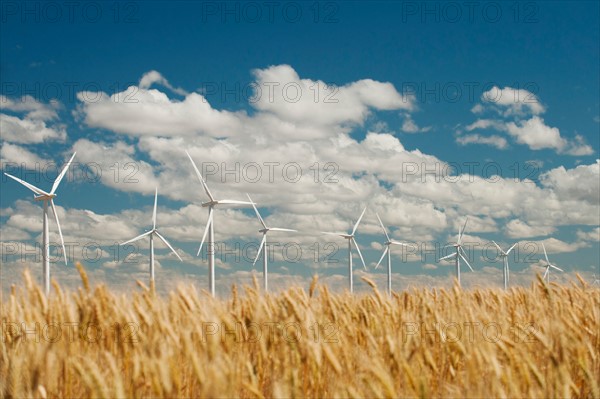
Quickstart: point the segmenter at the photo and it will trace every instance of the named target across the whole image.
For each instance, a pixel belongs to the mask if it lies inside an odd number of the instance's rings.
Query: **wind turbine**
[[[56,191],[61,181],[65,175],[76,154],[74,153],[54,182],[50,192],[42,190],[35,186],[7,173],[3,173],[7,176],[20,183],[34,192],[34,201],[43,201],[43,246],[42,250],[43,270],[43,283],[46,296],[48,296],[50,291],[50,275],[49,252],[49,237],[48,214],[48,201],[54,214],[61,242],[65,263],[67,266],[67,257],[64,242],[58,217],[54,203],[54,198],[57,196]]]
[[[154,255],[154,235],[156,235],[177,257],[181,262],[183,260],[179,255],[169,243],[158,231],[156,227],[157,205],[157,187],[155,190],[155,196],[153,212],[152,219],[152,229],[136,237],[121,244],[123,246],[132,243],[141,239],[146,236],[149,236],[150,254],[150,263],[149,267],[150,275],[150,285],[153,286],[155,278]]]
[[[459,231],[457,241],[455,244],[447,245],[446,247],[454,246],[456,252],[449,255],[443,257],[438,260],[439,261],[455,257],[456,274],[459,285],[461,285],[460,262],[461,258],[473,272],[473,269],[469,263],[467,259],[467,255],[464,250],[462,246],[462,238],[468,221],[467,217],[463,226]]]
[[[498,244],[494,241],[492,241],[498,249],[500,251],[500,255],[503,261],[503,275],[504,287],[505,291],[508,287],[509,279],[509,276],[508,255],[517,244],[517,243],[510,247],[506,252],[501,249]]]
[[[354,244],[364,267],[367,271],[366,266],[358,245],[354,237],[357,229],[362,218],[366,210],[366,206],[354,226],[354,227],[350,233],[330,232],[323,232],[323,234],[333,235],[337,236],[342,237],[348,240],[348,250],[349,272],[349,285],[350,293],[354,292],[353,291],[353,280],[352,253],[352,242]]]
[[[545,272],[543,278],[545,280],[547,276],[547,281],[548,285],[550,281],[550,268],[553,268],[562,272],[564,272],[565,271],[561,269],[554,265],[549,262],[546,250],[543,242],[542,241],[542,246],[544,251],[546,266]]]
[[[186,149],[186,153],[192,164],[195,171],[209,199],[209,202],[202,203],[202,207],[208,207],[208,219],[197,255],[199,256],[208,233],[208,246],[209,278],[209,289],[213,298],[215,295],[215,290],[214,267],[215,260],[214,239],[214,207],[218,205],[251,205],[251,202],[234,200],[216,200],[213,196],[195,163]]]
[[[595,273],[594,275],[593,273],[594,283],[593,281],[592,285],[600,285],[600,279],[597,278]]]
[[[260,255],[262,249],[263,261],[263,283],[264,291],[268,293],[268,268],[267,233],[270,231],[279,231],[296,232],[297,230],[282,228],[267,227],[258,210],[248,194],[247,195],[249,200],[252,205],[259,220],[263,227],[264,228],[258,231],[264,234],[255,259],[253,263],[253,267],[255,265]]]
[[[383,223],[382,222],[378,214],[376,213],[377,218],[385,235],[387,240],[384,244],[385,248],[381,257],[375,268],[377,269],[387,253],[387,286],[388,294],[391,295],[391,245],[398,245],[407,247],[410,245],[389,239],[390,238]]]

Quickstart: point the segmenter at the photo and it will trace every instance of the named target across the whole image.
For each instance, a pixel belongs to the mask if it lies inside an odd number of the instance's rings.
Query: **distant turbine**
[[[456,250],[456,252],[442,258],[437,261],[439,261],[455,257],[456,273],[457,278],[459,286],[461,285],[460,260],[461,259],[466,263],[469,268],[473,271],[473,270],[467,259],[467,255],[463,249],[461,242],[468,221],[467,217],[463,226],[459,231],[457,242],[454,244],[446,246],[447,247],[453,246]]]
[[[214,244],[214,228],[213,226],[214,222],[213,211],[215,206],[220,205],[251,205],[251,202],[234,200],[216,200],[211,193],[205,181],[189,153],[188,153],[186,149],[186,153],[192,164],[196,174],[198,177],[206,193],[209,198],[209,202],[202,203],[202,207],[208,207],[208,219],[202,239],[197,255],[198,257],[200,255],[204,242],[208,233],[208,243],[209,249],[208,249],[209,275],[209,289],[212,296],[215,297],[215,287],[214,268],[215,260],[214,253],[215,255]]]
[[[351,293],[353,292],[352,253],[352,242],[354,244],[364,267],[366,271],[366,266],[358,245],[354,237],[355,234],[361,220],[366,210],[366,206],[355,224],[353,229],[350,233],[328,232],[323,232],[323,234],[333,235],[342,237],[348,240],[348,249],[349,271],[349,288]]]
[[[501,249],[495,241],[492,241],[498,249],[500,251],[500,255],[503,261],[503,275],[504,287],[505,291],[508,287],[509,279],[509,276],[508,255],[517,244],[516,242],[513,246],[511,246],[506,252]]]
[[[542,245],[544,252],[546,264],[546,267],[543,279],[547,278],[547,282],[549,285],[550,279],[550,268],[553,268],[562,272],[564,272],[563,270],[554,265],[549,262],[546,250],[543,242]]]
[[[65,263],[67,266],[67,256],[60,225],[53,199],[58,195],[55,193],[61,181],[65,175],[76,154],[74,153],[54,182],[50,192],[49,193],[18,178],[7,173],[5,175],[20,183],[34,192],[34,201],[43,201],[43,246],[42,250],[43,268],[43,283],[46,296],[48,296],[50,291],[50,275],[49,252],[49,238],[48,215],[48,202],[50,202],[55,218],[62,246]]]
[[[391,295],[392,285],[391,280],[391,245],[398,245],[407,247],[410,245],[389,239],[390,238],[378,214],[376,213],[377,218],[385,235],[387,240],[384,244],[385,248],[381,257],[375,268],[377,269],[387,253],[387,290],[389,295]]]
[[[259,220],[263,227],[264,228],[258,231],[264,234],[255,259],[253,263],[253,267],[255,265],[260,255],[262,249],[263,261],[263,284],[264,292],[268,292],[268,268],[267,233],[270,231],[279,231],[296,232],[297,230],[282,228],[267,227],[258,210],[248,194],[247,195],[249,200],[252,205]]]
[[[152,219],[153,226],[152,229],[132,239],[121,244],[122,245],[126,245],[137,241],[146,236],[149,236],[150,248],[150,262],[149,266],[150,278],[150,285],[153,286],[155,279],[154,254],[154,245],[153,236],[156,235],[177,257],[181,261],[183,260],[179,255],[163,236],[159,233],[156,227],[157,205],[157,187],[155,190],[155,198]]]
[[[593,281],[592,285],[600,285],[600,279],[596,277],[596,274],[593,274],[594,282]]]

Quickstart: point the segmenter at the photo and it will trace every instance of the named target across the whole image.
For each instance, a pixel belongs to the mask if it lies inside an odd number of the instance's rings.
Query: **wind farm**
[[[600,398],[600,74],[600,24],[600,2],[282,1],[157,1],[0,1],[0,399],[373,398]]]

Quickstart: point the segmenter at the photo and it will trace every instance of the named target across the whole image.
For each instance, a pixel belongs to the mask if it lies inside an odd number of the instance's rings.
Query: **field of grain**
[[[26,272],[23,284],[4,297],[1,310],[2,330],[0,373],[0,393],[3,398],[41,397],[80,398],[189,397],[513,397],[600,397],[600,290],[580,281],[567,286],[547,285],[540,279],[532,287],[502,290],[416,289],[387,296],[373,285],[372,293],[359,295],[333,294],[315,278],[310,287],[289,289],[276,294],[265,295],[256,287],[233,287],[228,299],[214,299],[188,285],[161,297],[140,283],[140,291],[116,296],[105,286],[91,287],[81,266],[82,286],[77,292],[64,292],[56,283],[48,300]]]

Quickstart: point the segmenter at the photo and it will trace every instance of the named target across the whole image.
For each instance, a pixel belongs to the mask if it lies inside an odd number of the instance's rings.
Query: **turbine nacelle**
[[[56,195],[58,194],[47,194],[35,195],[34,193],[34,200],[37,201],[48,201],[53,199],[58,196]]]

